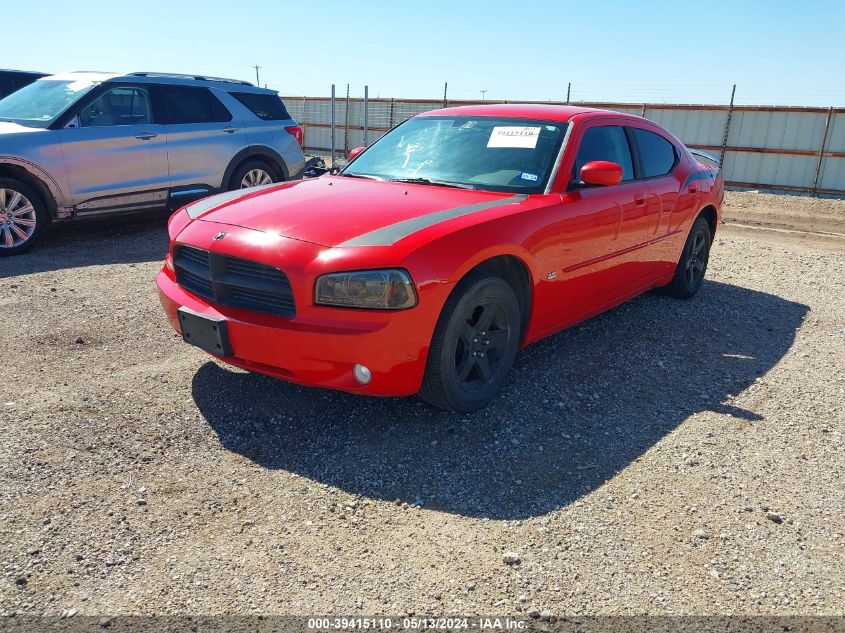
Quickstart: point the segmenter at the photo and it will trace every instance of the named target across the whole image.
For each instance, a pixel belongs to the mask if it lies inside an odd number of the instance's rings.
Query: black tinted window
[[[632,128],[642,162],[643,177],[654,177],[668,174],[672,169],[676,161],[676,153],[673,145],[661,136],[648,131],[637,128]]]
[[[280,98],[275,95],[267,94],[245,93],[234,92],[229,93],[234,97],[260,119],[265,120],[289,120],[291,118]]]
[[[633,164],[629,145],[623,128],[619,126],[600,126],[587,129],[581,141],[575,163],[573,176],[576,180],[580,178],[580,170],[587,162],[599,160],[613,162],[619,164],[623,170],[623,181],[633,180],[634,176]]]
[[[0,73],[0,98],[12,93],[18,88],[17,83],[12,76]]]
[[[40,77],[36,74],[9,72],[0,72],[0,98],[4,97],[33,82]]]
[[[232,116],[221,102],[206,88],[201,88],[170,86],[161,86],[168,123],[175,124],[218,122],[227,122],[231,120]]]

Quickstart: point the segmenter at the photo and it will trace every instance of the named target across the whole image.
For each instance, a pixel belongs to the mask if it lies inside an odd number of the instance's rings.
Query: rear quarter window
[[[677,161],[678,157],[674,145],[659,135],[639,128],[631,128],[634,137],[638,148],[641,161],[642,177],[647,178],[665,175],[671,172]]]
[[[263,120],[290,120],[291,118],[280,98],[276,95],[238,92],[231,92],[230,94],[259,118]]]

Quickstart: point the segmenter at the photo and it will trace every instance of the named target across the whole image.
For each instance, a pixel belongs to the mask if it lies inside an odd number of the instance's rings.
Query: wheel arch
[[[520,306],[521,318],[520,340],[524,340],[527,332],[534,306],[534,277],[529,264],[524,256],[517,255],[510,251],[503,251],[496,253],[488,252],[464,264],[454,278],[456,285],[463,279],[470,274],[480,270],[487,271],[503,279],[511,286],[515,293]]]
[[[231,160],[224,173],[221,185],[221,189],[228,189],[230,184],[231,179],[236,170],[249,160],[260,160],[276,171],[282,182],[291,179],[285,163],[285,162],[279,153],[267,146],[255,145],[251,145],[239,151]]]
[[[3,159],[0,163],[0,177],[15,179],[19,180],[31,186],[36,190],[47,209],[49,220],[56,220],[59,216],[58,212],[62,198],[58,184],[47,174],[34,165],[25,161],[19,161]]]
[[[712,205],[707,205],[699,211],[698,217],[704,217],[708,222],[710,228],[711,238],[711,244],[715,237],[718,222],[718,214],[716,208]]]

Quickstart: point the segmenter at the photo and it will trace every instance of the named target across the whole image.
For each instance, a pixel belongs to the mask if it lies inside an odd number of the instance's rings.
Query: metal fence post
[[[336,110],[335,89],[335,85],[332,83],[331,90],[331,166],[334,167],[335,160],[336,146],[335,127],[336,129]]]
[[[446,108],[447,106],[447,94],[448,82],[445,82],[444,84],[443,103],[443,107]]]
[[[303,149],[305,149],[306,144],[305,140],[306,126],[308,122],[307,113],[307,97],[303,96],[302,113],[302,121],[299,123],[302,127]]]
[[[568,83],[567,91],[566,104],[569,104],[570,102],[571,82]]]
[[[811,195],[813,197],[817,196],[818,183],[821,172],[821,168],[823,160],[825,147],[827,142],[828,134],[833,111],[832,105],[828,110],[825,122],[823,134],[817,160],[817,162]]]
[[[350,86],[351,85],[347,84],[346,94],[345,115],[344,143],[344,155],[348,158],[349,148],[349,126],[350,90]]]
[[[391,129],[394,125],[394,109],[395,99],[391,97],[390,106],[389,126]]]
[[[720,155],[719,166],[722,171],[722,177],[725,178],[724,170],[723,168],[730,127],[734,105],[734,99],[736,87],[734,83],[732,90],[728,112]]]
[[[364,147],[368,147],[368,87],[366,84],[364,87],[363,120],[363,143]]]

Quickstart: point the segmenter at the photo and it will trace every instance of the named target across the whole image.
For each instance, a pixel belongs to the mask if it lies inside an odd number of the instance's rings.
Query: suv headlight
[[[315,304],[326,305],[378,309],[400,309],[414,307],[418,301],[413,283],[407,271],[396,269],[341,272],[323,275],[317,279],[315,287]]]

